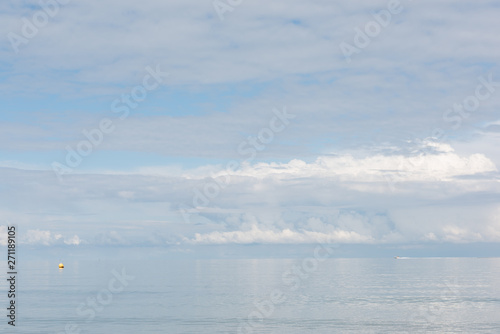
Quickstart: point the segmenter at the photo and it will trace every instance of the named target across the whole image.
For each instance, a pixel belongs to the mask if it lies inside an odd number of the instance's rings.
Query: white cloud
[[[121,198],[128,199],[132,199],[134,196],[134,192],[132,191],[119,191],[118,194]]]
[[[7,226],[1,225],[0,226],[0,245],[5,246],[8,244],[8,237],[7,230]]]
[[[285,213],[274,217],[267,215],[261,217],[245,215],[235,219],[235,215],[226,218],[227,225],[215,231],[204,233],[197,233],[191,238],[184,238],[185,242],[197,244],[241,244],[262,243],[277,244],[300,243],[348,243],[367,244],[438,243],[500,242],[500,224],[497,219],[500,208],[493,205],[480,207],[474,206],[466,207],[419,207],[389,210],[385,213],[363,212],[358,212],[350,210],[331,210],[322,215],[296,220],[292,222],[285,217],[291,217]]]
[[[378,182],[398,179],[398,182],[452,181],[457,177],[498,171],[494,163],[483,154],[472,154],[468,156],[461,156],[454,152],[453,148],[447,144],[428,142],[427,146],[436,150],[436,152],[418,154],[413,156],[397,155],[375,155],[359,158],[350,155],[332,156],[321,156],[311,163],[307,163],[299,159],[295,159],[287,163],[259,163],[252,165],[243,165],[242,169],[230,174],[238,176],[243,176],[263,179],[271,177],[283,180],[302,178],[318,178],[329,179],[334,178],[340,182]],[[224,176],[228,172],[222,171],[213,175],[217,176]]]
[[[477,232],[471,231],[467,229],[456,226],[451,225],[447,225],[442,228],[443,237],[443,241],[456,242],[476,242],[483,241],[483,238],[481,234]]]
[[[263,230],[253,224],[250,230],[242,231],[218,232],[213,232],[205,234],[196,233],[194,239],[187,239],[188,242],[199,244],[222,244],[233,243],[240,244],[263,243],[277,244],[296,243],[364,243],[374,241],[371,237],[364,236],[352,231],[336,230],[329,233],[316,232],[312,231],[293,231],[289,229],[277,230],[278,231],[268,230]]]
[[[51,231],[35,230],[28,230],[24,236],[23,239],[25,243],[30,244],[40,244],[46,246],[53,244],[57,239],[55,236],[51,235]]]
[[[28,230],[20,236],[20,241],[25,244],[49,246],[58,244],[75,245],[80,245],[81,241],[77,234],[72,237],[65,237],[59,233],[54,233],[47,230],[42,230],[36,229],[34,230]]]
[[[81,242],[80,237],[79,239],[78,235],[74,235],[73,237],[68,238],[64,240],[64,243],[68,245],[79,245]]]
[[[194,5],[189,1],[150,1],[146,4],[132,1],[115,1],[104,3],[97,1],[75,2],[64,7],[54,19],[17,55],[3,52],[3,59],[18,58],[17,73],[7,84],[20,84],[23,77],[37,72],[44,81],[53,80],[57,85],[53,87],[25,80],[27,88],[41,87],[45,91],[51,89],[66,89],[62,83],[57,84],[57,78],[42,78],[42,68],[60,68],[73,73],[74,82],[86,83],[86,89],[97,93],[102,88],[109,90],[109,83],[132,81],[137,73],[126,69],[140,69],[149,59],[164,59],[171,69],[176,82],[210,83],[273,79],[288,74],[309,74],[337,70],[346,66],[338,45],[343,41],[352,41],[355,26],[362,26],[372,18],[369,13],[387,7],[387,1],[360,1],[346,5],[322,1],[306,2],[295,0],[277,2],[272,5],[265,1],[259,0],[240,5],[224,22],[220,22],[210,1]],[[375,69],[383,68],[412,69],[408,64],[418,64],[448,57],[452,53],[451,65],[472,58],[495,62],[500,50],[495,44],[496,8],[486,1],[478,1],[476,6],[465,9],[452,2],[406,1],[403,6],[405,10],[353,61],[360,66]],[[5,31],[20,31],[20,16],[31,16],[26,7],[21,4],[4,8],[2,19]],[[182,34],[162,34],[158,31],[182,31]],[[416,74],[423,76],[433,74],[427,71],[422,74],[413,69]],[[36,63],[30,61],[36,56],[40,61]],[[113,17],[113,24],[109,25],[109,17]],[[433,50],[433,52],[416,52],[420,50]],[[432,14],[446,12],[446,16]],[[109,41],[113,41],[113,48],[109,48]],[[408,35],[413,42],[408,46]],[[426,29],[414,29],[423,25]],[[33,6],[33,12],[39,9]]]
[[[335,179],[340,182],[354,181],[359,182],[385,182],[389,179],[398,178],[397,182],[453,181],[456,177],[495,172],[499,171],[494,162],[482,153],[473,153],[467,156],[456,153],[450,144],[428,141],[420,143],[416,150],[417,154],[406,155],[402,154],[368,154],[364,156],[349,154],[336,154],[319,156],[312,162],[308,163],[300,159],[293,159],[286,163],[259,163],[249,164],[244,162],[244,157],[236,161],[240,167],[235,171],[229,171],[225,169],[225,165],[207,165],[198,167],[194,169],[182,169],[170,166],[141,167],[135,171],[123,173],[110,171],[105,172],[109,174],[134,174],[184,178],[193,180],[211,177],[224,177],[228,175],[236,177],[249,177],[261,180],[269,177],[282,180],[304,178],[325,178],[329,180]],[[120,196],[124,197],[134,195],[131,191],[121,191]],[[377,150],[374,146],[373,151]]]
[[[6,190],[0,191],[0,198],[7,209],[1,211],[2,215],[29,230],[22,242],[42,245],[91,243],[100,245],[173,244],[180,242],[209,243],[280,243],[336,242],[356,243],[455,242],[491,241],[500,240],[497,199],[500,189],[496,167],[483,153],[458,154],[449,145],[428,143],[422,153],[413,155],[393,154],[321,156],[310,162],[297,159],[284,163],[257,163],[244,166],[229,177],[228,182],[206,203],[194,205],[195,189],[203,193],[207,184],[216,185],[210,175],[221,175],[220,181],[224,181],[222,166],[201,166],[193,169],[146,167],[135,173],[112,172],[87,174],[81,173],[66,177],[64,184],[58,184],[52,172],[3,169],[0,179]],[[15,198],[25,198],[21,207]],[[390,180],[396,182],[396,187],[391,188]]]

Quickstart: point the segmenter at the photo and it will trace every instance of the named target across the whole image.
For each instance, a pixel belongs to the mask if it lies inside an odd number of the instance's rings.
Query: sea
[[[15,326],[9,325],[7,315],[9,282],[4,278],[0,284],[3,314],[0,329],[1,333],[208,333],[500,333],[500,258],[324,258],[311,257],[302,259],[172,259],[148,261],[128,260],[90,260],[66,261],[64,269],[59,269],[56,261],[26,261],[17,268]],[[6,268],[2,267],[2,275],[6,276]]]

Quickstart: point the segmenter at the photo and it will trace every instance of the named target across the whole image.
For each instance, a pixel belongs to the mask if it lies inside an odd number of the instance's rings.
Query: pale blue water
[[[57,263],[39,262],[28,262],[21,265],[18,286],[19,294],[16,333],[65,333],[65,325],[76,324],[81,333],[237,333],[238,327],[243,325],[244,332],[265,333],[500,333],[500,258],[441,258],[437,259],[328,259],[312,269],[307,277],[300,278],[287,272],[295,265],[301,266],[301,260],[276,259],[242,260],[198,260],[141,262],[137,261],[124,262],[67,262],[65,270],[58,270]],[[121,272],[122,268],[134,277],[122,291],[111,294],[102,289],[108,289],[113,269]],[[95,312],[95,317],[90,320],[87,299],[99,296],[106,305]],[[286,301],[271,306],[270,295],[273,290],[282,292]],[[267,305],[264,318],[257,317],[256,301]],[[10,332],[4,316],[0,328],[2,332]],[[6,282],[2,280],[0,291],[6,291]],[[6,304],[6,293],[2,292],[2,303]],[[255,316],[249,325],[248,318],[251,313]],[[301,285],[293,291],[294,284]]]

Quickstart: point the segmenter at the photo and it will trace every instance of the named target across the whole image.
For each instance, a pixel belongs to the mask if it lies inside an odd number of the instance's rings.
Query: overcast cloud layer
[[[0,162],[1,236],[9,223],[20,226],[22,243],[43,246],[121,245],[190,246],[201,244],[287,244],[326,243],[424,245],[449,243],[500,242],[500,75],[499,4],[495,1],[303,1],[245,1],[229,7],[225,1],[61,1],[43,9],[38,1],[2,2],[0,8],[1,48]]]

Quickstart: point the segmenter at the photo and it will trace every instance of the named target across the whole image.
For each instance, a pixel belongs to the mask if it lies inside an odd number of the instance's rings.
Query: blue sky
[[[152,246],[181,251],[213,245],[228,247],[245,244],[292,245],[322,242],[355,245],[449,249],[454,244],[500,243],[500,151],[500,85],[498,25],[499,7],[495,1],[388,1],[246,1],[222,13],[211,1],[151,1],[145,2],[117,1],[62,1],[44,9],[36,0],[0,4],[0,23],[3,39],[0,49],[0,211],[5,219],[1,228],[14,223],[23,228],[22,242],[37,247]]]

